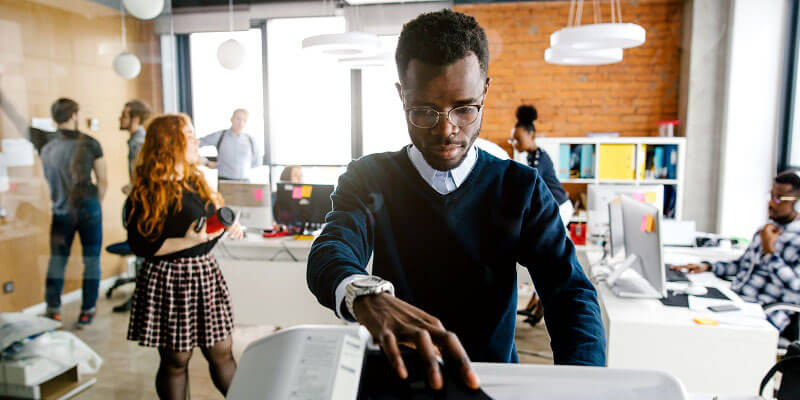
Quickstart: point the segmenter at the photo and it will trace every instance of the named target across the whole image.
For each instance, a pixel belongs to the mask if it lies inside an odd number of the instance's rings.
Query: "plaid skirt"
[[[165,347],[177,352],[187,352],[198,346],[209,347],[225,339],[231,334],[233,327],[233,319],[230,296],[225,280],[215,258],[209,254],[200,256],[155,262],[145,261],[138,273],[133,299],[127,338],[143,346],[154,347]]]

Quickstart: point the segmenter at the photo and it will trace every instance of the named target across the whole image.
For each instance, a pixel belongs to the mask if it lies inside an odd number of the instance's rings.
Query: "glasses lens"
[[[455,108],[450,111],[448,115],[451,122],[455,125],[461,127],[468,125],[472,123],[477,119],[479,112],[479,108],[473,104],[469,106],[464,106]]]
[[[431,109],[421,108],[417,109],[412,109],[408,110],[408,118],[411,123],[415,126],[422,128],[430,128],[436,125],[438,121],[438,113]]]

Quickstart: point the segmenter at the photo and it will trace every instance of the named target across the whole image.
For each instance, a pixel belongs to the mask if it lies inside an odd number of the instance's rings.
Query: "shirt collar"
[[[785,231],[796,232],[800,232],[800,217],[799,217],[794,220],[786,225],[782,225],[777,222],[773,220],[768,221],[771,223],[774,224],[780,228]]]
[[[448,171],[439,171],[430,166],[420,151],[412,144],[408,148],[407,153],[412,163],[425,181],[432,185],[433,177],[438,174],[444,174],[449,173],[458,188],[467,178],[477,162],[478,154],[475,144],[471,145],[467,155],[460,165]]]
[[[142,140],[143,142],[145,135],[145,130],[142,126],[135,131],[133,133],[130,137],[128,141],[128,144],[137,140]]]

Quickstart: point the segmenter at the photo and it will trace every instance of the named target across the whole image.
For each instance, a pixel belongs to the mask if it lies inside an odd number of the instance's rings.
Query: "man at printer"
[[[307,274],[308,285],[321,303],[345,319],[358,321],[373,334],[401,378],[408,376],[397,343],[411,344],[428,366],[428,378],[432,388],[441,388],[442,376],[435,355],[440,352],[450,369],[459,373],[469,387],[479,387],[478,376],[470,369],[470,360],[486,362],[517,362],[514,336],[517,301],[516,262],[528,268],[543,301],[555,364],[605,365],[605,338],[595,289],[583,273],[559,215],[558,207],[545,183],[534,169],[516,162],[500,160],[472,145],[480,130],[484,103],[490,83],[488,75],[488,42],[484,31],[472,17],[448,10],[421,15],[404,26],[395,54],[400,80],[396,87],[403,103],[412,144],[396,152],[370,155],[350,163],[332,197],[333,210],[327,217],[327,224],[310,251]],[[374,249],[373,276],[368,276],[365,267]]]

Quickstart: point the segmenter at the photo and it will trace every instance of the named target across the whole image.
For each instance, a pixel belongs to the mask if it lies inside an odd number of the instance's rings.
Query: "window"
[[[233,109],[242,108],[249,110],[249,117],[245,131],[253,137],[255,145],[260,149],[264,149],[264,132],[261,29],[252,29],[244,32],[225,32],[195,33],[190,35],[190,47],[193,117],[197,136],[201,137],[220,130],[229,128]],[[245,47],[245,61],[238,70],[229,70],[221,66],[216,58],[219,45],[230,38],[238,40]],[[205,148],[201,151],[202,155],[217,155],[214,149]]]
[[[302,48],[302,40],[308,36],[345,32],[345,21],[343,17],[322,17],[318,18],[298,18],[269,20],[267,24],[267,63],[269,84],[270,146],[272,164],[323,165],[346,165],[351,159],[350,102],[350,70],[340,65],[337,60],[328,56],[307,51]]]
[[[363,138],[363,149],[365,154],[399,150],[403,146],[410,143],[410,139],[407,128],[402,103],[398,95],[395,85],[399,80],[395,63],[391,61],[381,67],[366,68],[362,70]],[[381,36],[382,44],[387,51],[394,54],[399,36]]]

